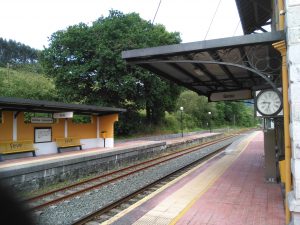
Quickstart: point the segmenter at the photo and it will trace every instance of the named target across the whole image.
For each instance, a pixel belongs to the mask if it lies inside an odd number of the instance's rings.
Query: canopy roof
[[[266,32],[263,28],[263,26],[270,24],[271,24],[272,10],[272,1],[270,0],[236,0],[236,3],[240,18],[241,23],[244,33],[245,34],[249,34],[254,32],[258,30],[265,32]]]
[[[118,113],[127,111],[124,109],[118,108],[102,107],[91,105],[74,104],[70,104],[59,102],[39,100],[35,100],[18,98],[4,97],[0,97],[0,110],[13,111],[39,112],[53,113],[58,112],[62,112],[71,111],[75,113],[82,114],[105,115]]]
[[[284,32],[273,32],[271,33],[253,34],[242,36],[203,41],[149,48],[131,50],[122,52],[122,58],[131,64],[138,65],[159,75],[160,76],[186,87],[202,95],[209,96],[213,93],[241,90],[245,89],[250,90],[264,89],[280,85],[281,61],[280,53],[272,47],[272,43],[285,39]]]

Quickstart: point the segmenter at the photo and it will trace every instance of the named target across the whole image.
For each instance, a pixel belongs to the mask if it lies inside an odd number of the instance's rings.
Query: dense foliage
[[[181,106],[184,108],[184,126],[187,128],[203,128],[208,127],[210,122],[213,127],[228,126],[226,125],[234,126],[238,126],[249,127],[258,124],[254,116],[253,106],[246,105],[244,102],[222,102],[212,103],[214,102],[209,103],[206,97],[202,96],[199,96],[195,93],[191,91],[183,91],[177,101],[177,109]],[[212,112],[209,116],[208,112]]]
[[[124,119],[130,120],[136,127],[138,119],[135,117],[138,110],[146,109],[147,121],[151,123],[159,122],[163,119],[165,110],[173,110],[180,91],[178,86],[168,81],[164,81],[147,71],[140,68],[128,66],[121,57],[121,52],[124,50],[170,44],[179,43],[180,38],[178,33],[168,33],[163,25],[154,25],[149,22],[142,19],[137,13],[126,14],[116,11],[110,11],[109,17],[101,17],[90,26],[83,23],[69,27],[65,30],[59,31],[51,35],[49,48],[45,49],[42,54],[42,63],[45,69],[46,73],[55,79],[57,88],[66,101],[123,107],[129,110]],[[123,127],[122,132],[128,132],[129,128]]]
[[[32,64],[37,63],[38,59],[38,50],[32,48],[28,46],[13,40],[8,40],[8,41],[2,38],[0,38],[0,66],[2,67],[7,66],[8,63],[13,65],[26,64]]]

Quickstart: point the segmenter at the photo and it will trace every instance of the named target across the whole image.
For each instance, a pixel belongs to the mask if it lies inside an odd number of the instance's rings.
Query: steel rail
[[[136,164],[126,167],[103,174],[89,179],[85,180],[69,185],[68,186],[56,189],[43,194],[38,195],[24,200],[26,202],[30,202],[50,195],[61,191],[65,191],[67,189],[75,187],[98,179],[104,178],[107,176],[115,174],[119,172],[121,172],[144,164],[147,163],[155,161],[163,157],[166,157],[175,154],[179,153],[178,152],[174,152],[167,155],[157,157],[150,160],[144,161],[140,163]],[[181,150],[186,150],[198,147],[198,144],[197,146],[195,146],[183,149]],[[199,147],[203,145],[203,144],[207,144],[212,142],[216,140],[213,140],[199,145],[200,146]]]

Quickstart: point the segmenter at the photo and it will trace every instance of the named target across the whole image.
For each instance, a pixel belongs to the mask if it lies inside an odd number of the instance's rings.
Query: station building
[[[91,105],[69,104],[59,102],[45,101],[16,98],[0,97],[0,153],[2,158],[12,158],[31,154],[40,155],[51,154],[66,150],[73,150],[69,148],[78,148],[83,149],[105,147],[114,147],[114,124],[118,119],[119,113],[126,111],[119,108],[102,107]]]

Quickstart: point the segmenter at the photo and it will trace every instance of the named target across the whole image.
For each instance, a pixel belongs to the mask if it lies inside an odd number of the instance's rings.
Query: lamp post
[[[235,114],[233,114],[233,124],[234,128],[235,126],[236,121],[235,123],[236,118],[235,120]]]
[[[209,124],[210,134],[211,132],[211,112],[209,111],[208,113],[209,117]]]
[[[183,138],[183,109],[184,109],[181,105],[180,109],[181,115],[181,135]]]

